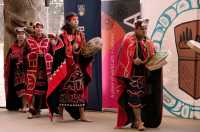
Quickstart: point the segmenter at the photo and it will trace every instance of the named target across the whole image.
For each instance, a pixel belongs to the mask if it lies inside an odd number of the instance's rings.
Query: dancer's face
[[[19,43],[18,42],[19,45],[17,46],[21,46],[22,42],[24,42],[26,36],[24,31],[17,31],[17,39]]]
[[[43,32],[43,30],[44,28],[42,24],[36,24],[35,28],[35,32],[37,35],[41,35]]]
[[[138,26],[135,30],[136,35],[140,37],[142,37],[146,36],[147,28],[147,26]]]
[[[79,19],[78,16],[72,16],[74,17],[70,18],[70,23],[71,27],[75,29],[78,28],[79,23]]]

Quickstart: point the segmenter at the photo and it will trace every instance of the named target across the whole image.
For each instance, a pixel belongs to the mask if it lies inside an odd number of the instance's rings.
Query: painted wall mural
[[[148,32],[152,39],[156,45],[158,50],[165,50],[169,52],[169,55],[167,59],[168,63],[163,69],[164,81],[163,102],[164,100],[164,115],[173,115],[178,117],[200,119],[200,54],[193,51],[186,45],[186,42],[191,39],[200,42],[200,0],[162,0],[162,2],[159,0],[150,1],[146,0],[142,0],[142,10],[144,16],[150,19],[150,26]],[[158,7],[157,5],[161,5]]]

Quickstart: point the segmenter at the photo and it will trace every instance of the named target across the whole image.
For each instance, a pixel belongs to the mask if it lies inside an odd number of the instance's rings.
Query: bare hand
[[[139,65],[143,63],[143,62],[140,58],[136,58],[135,60],[134,58],[134,63],[135,65]]]
[[[39,50],[39,51],[38,55],[41,56],[45,55],[44,54],[42,50]]]

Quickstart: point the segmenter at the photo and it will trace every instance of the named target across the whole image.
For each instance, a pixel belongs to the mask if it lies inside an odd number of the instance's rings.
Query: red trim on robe
[[[73,69],[74,60],[73,59],[72,48],[73,48],[70,42],[70,37],[67,35],[69,35],[65,30],[61,35],[63,36],[64,42],[59,42],[58,45],[53,47],[54,52],[59,49],[66,45],[65,54],[66,59],[65,60],[57,69],[49,79],[48,82],[48,89],[46,98],[48,98],[53,92],[61,82],[62,81],[68,76],[72,73]],[[86,43],[84,34],[81,32],[76,33],[76,36],[71,36],[74,37],[75,37],[76,41],[79,45],[80,48],[82,48]],[[88,98],[88,88],[86,85],[84,91],[84,96],[87,101]],[[92,69],[90,64],[86,69],[90,76],[91,76],[91,73]],[[53,113],[51,112],[49,106],[49,118],[52,120]],[[48,103],[46,104],[48,105]]]
[[[5,85],[5,95],[7,99],[8,91],[8,85],[9,81],[8,78],[9,80],[10,70],[10,62],[11,60],[10,55],[11,53],[18,56],[19,58],[23,60],[23,47],[18,47],[17,43],[15,42],[12,44],[11,45],[5,59],[4,66],[4,71]]]
[[[46,71],[47,77],[48,79],[51,73],[53,58],[49,53],[50,43],[47,37],[44,36],[40,38],[36,38],[33,36],[31,36],[27,38],[28,53],[27,55],[28,65],[29,65],[27,69],[27,93],[28,99],[27,99],[30,104],[32,103],[32,95],[29,93],[36,94],[44,94],[44,92],[43,91],[39,92],[38,90],[35,90],[36,83],[36,79],[38,64],[38,57],[40,52],[42,52],[44,55],[45,63],[46,67]]]
[[[133,32],[129,32],[131,33],[126,34],[123,41],[119,52],[119,56],[117,68],[116,73],[116,77],[131,78],[133,69],[135,67],[131,67],[133,66],[133,59],[135,54],[136,44],[136,38]],[[150,58],[154,55],[155,51],[153,44],[153,43],[151,40],[147,39],[146,41],[142,40],[141,43],[141,47],[144,52],[143,51],[144,60],[147,59],[148,53]],[[122,108],[119,104],[118,106],[118,111],[116,128],[120,128],[126,125],[128,120],[127,114],[123,107]],[[118,85],[118,91],[119,89],[118,100],[119,100],[121,96],[125,89],[125,84],[121,81],[119,80],[117,81]],[[147,48],[148,46],[148,52],[147,50],[146,46]]]

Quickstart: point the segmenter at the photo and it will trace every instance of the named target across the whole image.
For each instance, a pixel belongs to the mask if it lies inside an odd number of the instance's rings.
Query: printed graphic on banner
[[[179,117],[186,118],[191,118],[200,119],[200,66],[199,68],[200,62],[200,55],[188,47],[186,44],[190,39],[194,40],[199,41],[199,30],[200,22],[197,17],[197,12],[199,12],[200,6],[200,0],[176,0],[173,4],[167,7],[161,14],[156,22],[154,29],[152,33],[151,37],[154,43],[161,49],[169,50],[171,53],[169,59],[169,63],[164,70],[164,89],[163,93],[164,105],[165,110],[171,114]],[[167,5],[168,1],[164,1],[165,5]],[[192,18],[192,20],[188,20],[188,18]],[[169,73],[173,71],[173,75]]]
[[[120,45],[124,35],[128,32],[132,31],[134,18],[138,15],[137,14],[140,10],[140,0],[126,0],[126,2],[123,0],[118,0],[116,1],[102,1],[101,8],[101,26],[102,24],[101,35],[103,40],[102,61],[102,79],[103,77],[102,87],[103,91],[102,92],[103,103],[102,107],[105,108],[116,108],[117,106],[117,98],[116,96],[118,91],[116,85],[116,81],[114,76],[116,63],[117,63],[117,56]]]
[[[193,21],[187,22],[177,25],[174,30],[175,32],[175,37],[177,50],[178,56],[178,76],[179,88],[184,91],[189,95],[195,99],[199,99],[200,97],[200,55],[191,49],[187,44],[188,41],[191,40],[195,40],[197,41],[199,37],[197,29],[198,25],[200,25],[200,21],[199,20],[195,20]]]

